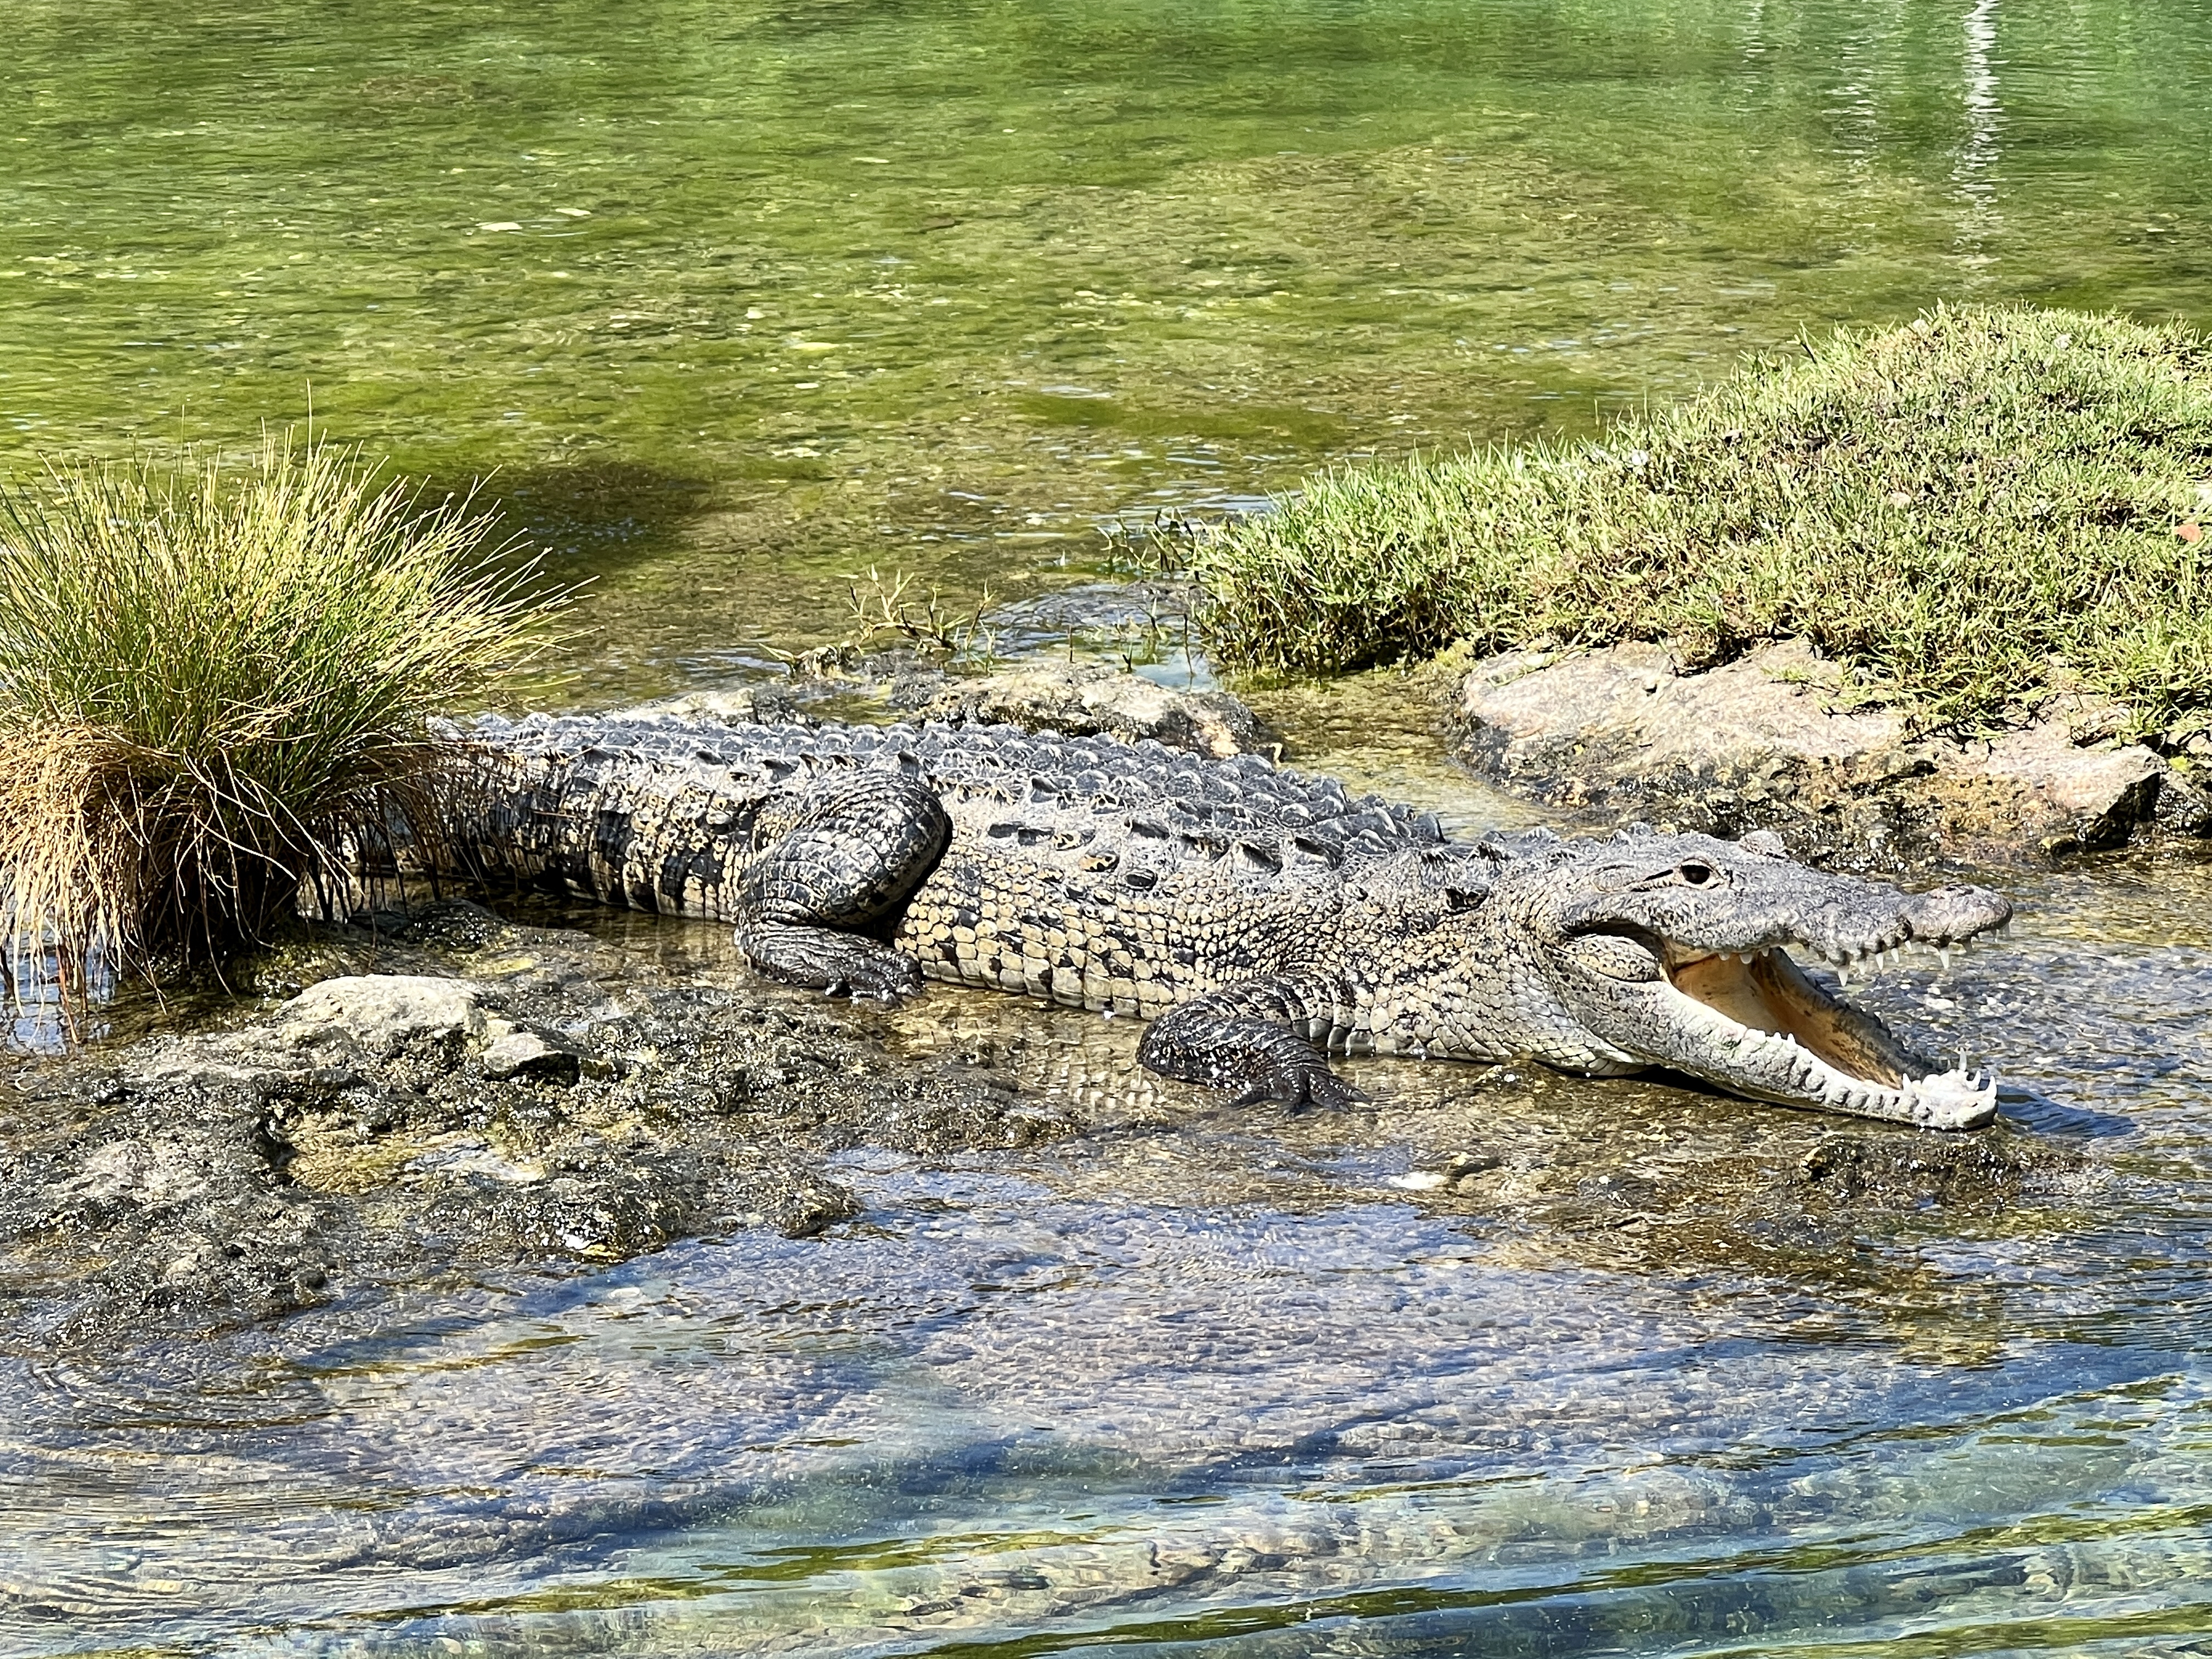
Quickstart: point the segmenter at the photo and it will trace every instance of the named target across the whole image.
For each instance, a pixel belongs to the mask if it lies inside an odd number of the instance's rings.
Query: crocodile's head
[[[1996,1113],[1995,1080],[1984,1073],[1942,1069],[1902,1045],[1880,1020],[1816,983],[1791,959],[1793,951],[1842,969],[1915,944],[1946,951],[2010,920],[2010,903],[1986,889],[1956,885],[1911,895],[1887,884],[1820,872],[1789,859],[1778,837],[1758,832],[1740,842],[1642,833],[1577,846],[1509,901],[1537,943],[1536,957],[1562,1010],[1576,1026],[1632,1065],[1669,1066],[1753,1098],[1951,1129],[1978,1127]]]

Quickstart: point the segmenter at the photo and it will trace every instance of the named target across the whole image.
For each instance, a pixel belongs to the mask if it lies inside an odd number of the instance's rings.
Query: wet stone
[[[374,1294],[466,1265],[604,1265],[691,1237],[767,1228],[799,1237],[854,1218],[860,1206],[830,1161],[858,1146],[932,1158],[1044,1144],[1085,1127],[1069,1112],[1039,1109],[1010,1079],[965,1062],[894,1054],[880,1023],[738,971],[732,984],[701,984],[680,965],[665,971],[580,932],[514,924],[476,906],[452,902],[363,930],[332,929],[327,949],[288,947],[283,989],[307,960],[344,969],[220,1031],[158,1037],[120,1048],[27,1064],[15,1084],[0,1145],[0,1319],[50,1336],[99,1342],[167,1328],[259,1320],[334,1298]],[[387,958],[411,971],[374,972]]]
[[[1871,1201],[1892,1207],[1938,1206],[1990,1213],[2009,1208],[2039,1188],[2048,1188],[2081,1173],[2085,1161],[2077,1149],[2035,1140],[1990,1135],[1965,1137],[1884,1134],[1844,1134],[1826,1140],[1805,1157],[1801,1166],[1805,1185],[1826,1197],[1851,1202]]]
[[[1762,828],[1784,833],[1794,854],[1831,864],[1887,866],[1943,857],[2018,864],[2117,847],[2145,832],[2198,837],[2212,832],[2212,812],[2185,766],[2122,738],[2125,711],[2080,696],[2053,698],[2028,728],[1969,741],[1914,733],[1895,711],[1865,705],[1842,668],[1794,639],[1770,644],[1721,666],[1688,672],[1665,647],[1628,643],[1594,651],[1504,653],[1474,664],[1457,692],[1467,756],[1499,785],[1597,824],[1649,817],[1666,828],[1735,836]]]
[[[479,1059],[486,1078],[499,1080],[526,1078],[562,1084],[574,1084],[580,1075],[580,1057],[574,1051],[552,1042],[536,1031],[510,1026],[492,1035]]]
[[[483,988],[465,981],[416,975],[364,975],[337,977],[305,990],[279,1013],[275,1036],[295,1048],[331,1043],[358,1045],[376,1054],[389,1055],[411,1042],[450,1041],[479,1036],[484,1031]]]

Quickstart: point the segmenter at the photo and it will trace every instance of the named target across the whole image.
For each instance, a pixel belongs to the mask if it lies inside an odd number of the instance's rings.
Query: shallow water
[[[1375,1111],[1299,1121],[1223,1113],[1133,1073],[1127,1024],[934,989],[904,1019],[907,1041],[986,1052],[1034,1091],[1109,1089],[1146,1106],[1139,1127],[1074,1146],[937,1168],[870,1154],[845,1170],[870,1212],[821,1239],[708,1239],[611,1271],[411,1286],[220,1339],[94,1357],[0,1338],[0,1652],[33,1654],[530,1653],[2151,1655],[2212,1651],[2212,1373],[2204,1359],[2212,1129],[2212,873],[2122,860],[2024,884],[2019,938],[1868,994],[1924,1042],[1992,1060],[2008,1080],[2006,1142],[2078,1149],[2081,1170],[2007,1206],[1790,1206],[1759,1183],[1838,1126],[1656,1085],[1365,1062]],[[583,704],[775,671],[773,653],[842,633],[846,572],[907,568],[969,605],[988,583],[1011,644],[1126,651],[1193,673],[1091,531],[1097,518],[1237,505],[1328,460],[1588,421],[1723,374],[1739,350],[1947,298],[2029,296],[2212,320],[2202,224],[2212,15],[2191,3],[1477,0],[1435,4],[630,5],[410,3],[145,7],[14,0],[0,90],[0,437],[12,451],[184,434],[228,444],[307,401],[335,432],[445,482],[481,473],[594,589],[562,699]],[[1479,826],[1512,811],[1443,769],[1417,702],[1384,682],[1261,694],[1305,757]],[[636,948],[734,972],[719,935],[608,917]]]
[[[1234,1113],[1133,1072],[1128,1024],[936,988],[897,1019],[906,1042],[1004,1068],[1044,1106],[1068,1089],[1121,1099],[1126,1127],[1030,1152],[927,1164],[875,1152],[844,1162],[868,1213],[816,1239],[710,1238],[595,1274],[528,1273],[367,1293],[269,1328],[104,1356],[0,1345],[0,1649],[27,1653],[1372,1654],[2192,1653],[2212,1619],[2212,1377],[2203,1359],[2212,1152],[2212,867],[2121,860],[2021,885],[2022,926],[2002,946],[1880,980],[1863,994],[1919,1040],[1998,1060],[2008,1082],[2001,1144],[2078,1152],[2080,1165],[2006,1202],[1829,1206],[1755,1175],[1802,1165],[1839,1122],[1637,1081],[1587,1082],[1508,1068],[1357,1062],[1374,1109],[1336,1116]],[[721,930],[606,915],[609,935],[708,979],[738,972]]]

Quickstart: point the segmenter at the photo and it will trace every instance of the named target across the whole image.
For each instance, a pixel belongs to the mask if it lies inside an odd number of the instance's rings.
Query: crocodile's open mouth
[[[1806,975],[1779,946],[1745,954],[1686,951],[1669,945],[1663,957],[1667,982],[1704,1071],[1733,1090],[1770,1101],[1947,1128],[1972,1128],[1989,1121],[1996,1112],[1995,1079],[1964,1069],[1940,1072],[1899,1042],[1879,1020],[1832,994]]]

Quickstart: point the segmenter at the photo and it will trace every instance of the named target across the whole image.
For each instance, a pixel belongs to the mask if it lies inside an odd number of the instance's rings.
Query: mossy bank
[[[2125,735],[2180,745],[2212,723],[2212,561],[2198,517],[2212,518],[2212,354],[2188,331],[2053,309],[1937,309],[1902,327],[1808,340],[1796,356],[1749,362],[1734,378],[1682,405],[1620,422],[1595,441],[1501,447],[1329,473],[1208,540],[1195,553],[1215,651],[1244,667],[1323,672],[1426,656],[1457,641],[1479,652],[1666,641],[1691,670],[1731,661],[1770,641],[1798,637],[1850,671],[1850,697],[1896,707],[1920,730],[1973,731],[2021,722],[2052,696],[2089,693],[2124,707]]]
[[[1201,541],[1194,552],[1216,652],[1244,666],[1319,672],[1443,654],[1473,762],[1510,789],[1595,821],[1638,816],[1725,834],[1772,827],[1813,858],[1883,865],[1943,857],[2008,860],[2118,844],[2148,824],[2199,836],[2212,830],[2212,803],[2192,769],[2212,756],[2212,356],[2186,331],[2055,310],[1937,308],[1901,328],[1838,333],[1787,357],[1748,362],[1732,380],[1676,408],[1619,423],[1596,441],[1501,448],[1334,473]]]

